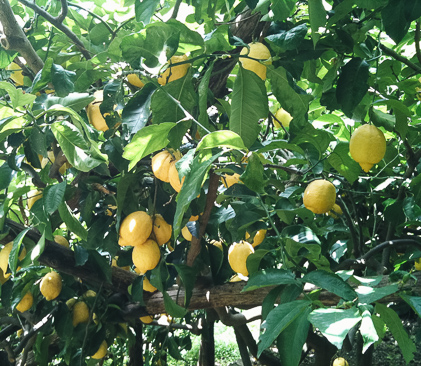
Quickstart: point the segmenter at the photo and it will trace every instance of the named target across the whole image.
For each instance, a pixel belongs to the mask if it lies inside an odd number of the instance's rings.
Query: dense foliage
[[[15,358],[34,364],[104,364],[165,365],[168,355],[178,359],[191,344],[188,329],[202,334],[202,340],[212,341],[213,321],[223,318],[220,305],[214,312],[206,304],[189,311],[197,287],[220,285],[228,293],[231,285],[243,290],[238,296],[252,296],[253,291],[265,291],[266,298],[255,299],[253,305],[262,304],[262,330],[257,345],[245,340],[245,317],[234,326],[241,354],[245,347],[265,364],[299,365],[304,343],[315,350],[318,364],[328,364],[336,349],[354,343],[361,354],[355,362],[368,366],[373,349],[388,329],[396,339],[407,363],[412,359],[416,347],[403,328],[399,316],[408,312],[421,313],[421,300],[415,287],[415,260],[421,256],[419,236],[421,228],[421,130],[419,122],[421,93],[420,1],[388,0],[264,0],[162,1],[158,0],[92,1],[0,1],[0,22],[3,26],[0,53],[0,221],[2,244],[14,243],[0,253],[1,289],[0,345],[13,365]],[[140,276],[134,273],[131,242],[119,245],[119,228],[125,218],[136,210],[159,215],[172,226],[171,240],[160,247],[159,265]],[[365,172],[349,153],[349,141],[354,130],[365,123],[375,125],[387,139],[384,157]],[[336,190],[336,210],[316,215],[303,205],[303,193],[309,183],[319,178],[332,182]],[[245,285],[229,283],[235,274],[227,258],[231,244],[252,239],[266,230],[262,243],[251,249],[239,278]],[[147,280],[158,289],[169,318],[143,326],[139,319],[154,296],[142,291]],[[178,149],[183,156],[175,162],[171,184],[156,178],[151,167],[151,158],[165,148],[175,159]],[[52,267],[62,276],[62,289],[57,298],[47,302],[38,285]],[[249,44],[257,41],[266,45],[271,57],[260,57],[266,77],[251,71],[246,62],[255,61]],[[89,320],[74,325],[73,304],[78,300],[88,304]],[[15,307],[29,290],[34,299],[29,311],[21,313]],[[104,359],[91,358],[105,340],[110,351]],[[122,289],[115,279],[126,276],[114,266],[124,267],[131,286]],[[70,250],[54,245],[54,235],[63,235],[70,243]],[[293,118],[289,123],[275,116],[281,107]],[[13,25],[6,10],[12,10],[19,24]],[[212,351],[202,342],[202,355]],[[183,178],[180,192],[173,184]],[[137,306],[137,312],[128,312],[128,305]],[[92,118],[94,105],[101,117]],[[279,361],[268,361],[274,351]],[[180,298],[171,291],[182,288]],[[106,118],[100,126],[92,120]],[[368,153],[377,154],[374,143]],[[401,303],[396,312],[392,301]]]

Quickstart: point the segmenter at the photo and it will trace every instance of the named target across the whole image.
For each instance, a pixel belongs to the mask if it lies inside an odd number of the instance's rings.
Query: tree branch
[[[79,49],[83,55],[87,60],[91,59],[91,56],[89,52],[85,47],[82,41],[77,37],[75,33],[70,30],[67,26],[60,22],[57,18],[52,16],[46,11],[34,3],[27,0],[20,0],[18,1],[30,8],[43,17],[54,26],[65,34]],[[6,0],[0,0],[1,2]]]
[[[62,23],[66,17],[68,12],[68,5],[67,0],[59,0],[61,1],[61,5],[62,7],[61,12],[56,18],[57,22]]]
[[[420,22],[418,21],[416,22],[415,39],[415,45],[417,58],[419,63],[421,64],[421,54],[420,45],[421,37]]]
[[[17,22],[14,14],[8,0],[0,0],[0,22],[3,27],[3,34],[0,34],[0,43],[4,49],[17,51],[26,61],[27,65],[32,72],[36,74],[42,69],[44,64],[42,60],[38,55],[34,49],[23,31]]]
[[[382,44],[380,44],[380,48],[386,55],[390,56],[399,61],[403,63],[418,73],[421,73],[421,67],[413,63],[406,58],[400,55],[395,51],[387,47]]]

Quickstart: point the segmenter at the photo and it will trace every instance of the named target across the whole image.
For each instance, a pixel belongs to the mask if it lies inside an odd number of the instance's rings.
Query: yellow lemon
[[[118,244],[121,246],[136,246],[141,244],[145,242],[149,237],[151,235],[153,226],[152,219],[146,212],[142,211],[135,211],[126,217],[121,224],[119,232],[119,239]]]
[[[415,265],[415,269],[419,271],[421,270],[421,258],[417,258],[419,259],[416,259],[414,265]]]
[[[244,276],[248,276],[248,270],[246,264],[247,259],[250,254],[254,253],[254,248],[249,242],[242,241],[238,243],[233,243],[230,247],[228,253],[228,260],[230,265],[234,272],[240,273]]]
[[[379,163],[384,157],[386,150],[386,141],[383,132],[373,125],[366,124],[357,128],[353,133],[350,140],[349,147],[351,156],[355,161],[359,163],[362,169],[367,172],[374,166],[372,165]]]
[[[349,363],[346,361],[347,360],[341,357],[339,357],[335,359],[332,365],[333,366],[349,366]]]
[[[191,241],[193,236],[192,235],[187,226],[184,226],[181,231],[183,238],[188,241]]]
[[[11,274],[12,273],[7,273],[9,266],[8,267],[9,258],[11,251],[13,247],[13,242],[8,242],[3,248],[0,252],[0,273],[1,271],[0,281],[2,284],[6,282],[10,276]],[[26,250],[24,246],[22,244],[21,248],[22,248],[18,258],[20,261],[23,260],[26,255]],[[21,268],[19,267],[16,269],[18,270]]]
[[[233,185],[241,182],[240,179],[240,174],[236,173],[235,173],[232,175],[225,174],[222,178],[223,185],[227,188],[231,187]]]
[[[255,235],[252,243],[251,243],[253,247],[255,247],[262,243],[262,242],[265,238],[267,231],[268,230],[262,229],[260,230],[258,230]],[[250,235],[247,231],[245,236],[246,240],[250,238]]]
[[[145,324],[149,324],[153,321],[154,317],[151,315],[146,315],[148,316],[144,316],[139,318],[141,322]]]
[[[150,282],[147,277],[144,277],[143,280],[143,290],[149,292],[153,292],[157,291],[157,288],[153,286]]]
[[[108,346],[106,341],[104,340],[101,344],[99,348],[95,354],[91,356],[91,358],[96,359],[101,359],[105,357],[107,353],[107,348]]]
[[[69,248],[70,246],[68,240],[64,237],[60,235],[54,235],[54,241],[58,244],[64,247]]]
[[[236,274],[230,278],[229,282],[239,282],[243,280]]]
[[[158,79],[158,83],[161,85],[164,85],[170,82],[181,78],[185,76],[191,64],[188,63],[183,64],[167,68]],[[181,56],[172,56],[169,61],[169,64],[179,63],[188,60],[188,58],[185,54]]]
[[[97,130],[102,131],[107,131],[109,128],[103,116],[100,111],[100,104],[102,103],[103,99],[103,92],[104,91],[100,90],[94,93],[95,100],[89,104],[86,108],[86,110],[88,118],[90,124],[94,126]]]
[[[134,74],[128,74],[127,77],[128,82],[132,85],[139,88],[143,88],[144,84],[141,80],[138,75],[133,73]]]
[[[317,214],[321,214],[329,212],[333,207],[335,203],[336,199],[336,191],[335,187],[332,183],[328,181],[323,179],[319,179],[311,182],[306,188],[304,193],[303,202],[306,208],[313,212]]]
[[[72,311],[73,311],[72,323],[75,328],[79,323],[84,323],[88,322],[89,318],[89,309],[87,305],[84,301],[79,301],[74,304]]]
[[[198,220],[200,215],[192,215],[189,220],[190,221],[197,221]]]
[[[142,273],[146,273],[146,271],[151,270],[155,268],[159,262],[160,258],[160,250],[158,244],[153,240],[150,239],[140,245],[136,245],[133,250],[132,255],[132,259],[134,264]]]
[[[250,52],[246,46],[241,50],[240,55],[246,55],[252,58],[264,61],[267,60],[266,63],[271,64],[271,59],[270,61],[271,55],[269,49],[263,44],[259,42],[249,43]],[[244,68],[254,72],[263,80],[267,79],[266,78],[266,66],[258,61],[242,57],[240,57],[240,61],[243,67]]]
[[[77,299],[75,298],[70,298],[70,299],[66,301],[66,303],[67,307],[71,310],[77,301]]]
[[[62,289],[62,279],[59,273],[55,272],[56,271],[51,271],[51,272],[45,275],[41,281],[40,286],[40,290],[42,294],[46,299],[48,301],[54,300],[54,299],[58,297]]]
[[[171,162],[179,160],[182,156],[180,152],[171,149],[162,151],[155,155],[152,159],[152,170],[156,178],[168,183],[170,182],[169,175],[169,171]]]
[[[179,174],[175,165],[176,161],[172,161],[170,164],[169,173],[169,182],[172,187],[176,192],[180,192],[181,189],[185,179],[185,177],[184,176],[180,182]]]
[[[22,313],[29,310],[32,307],[33,303],[33,297],[32,293],[28,291],[22,298],[16,307],[17,310]]]
[[[165,221],[163,217],[159,214],[156,214],[153,221],[153,232],[157,243],[161,246],[166,243],[171,239],[172,231],[172,226]]]
[[[223,251],[223,245],[221,241],[212,240],[210,243],[211,244],[218,248],[222,251]]]
[[[279,108],[281,109],[278,109],[275,115],[275,118],[277,119],[273,119],[274,124],[276,128],[287,127],[289,127],[290,121],[292,120],[292,116],[285,110],[283,108]],[[282,126],[279,124],[282,123]]]
[[[5,69],[13,71],[12,72],[10,78],[15,82],[16,86],[23,86],[24,84],[24,77],[22,72],[22,68],[18,65],[15,63],[13,62]]]
[[[335,203],[331,210],[328,213],[328,215],[335,219],[338,219],[339,217],[339,216],[343,215],[343,212],[340,206]]]
[[[28,209],[30,210],[35,202],[40,199],[42,198],[42,191],[38,190],[32,190],[28,193],[27,198],[28,196],[27,203]]]

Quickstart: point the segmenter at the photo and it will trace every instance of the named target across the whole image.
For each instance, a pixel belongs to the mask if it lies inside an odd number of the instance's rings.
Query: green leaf
[[[10,98],[11,104],[14,110],[19,107],[29,104],[31,104],[36,98],[36,96],[28,93],[24,93],[22,89],[18,89],[14,87],[11,83],[0,81],[0,89],[2,89],[6,91]]]
[[[298,152],[300,155],[305,156],[305,153],[303,149],[297,145],[293,144],[290,143],[284,140],[267,140],[262,143],[263,147],[257,150],[256,152],[258,153],[262,153],[274,150],[283,149]]]
[[[279,336],[277,340],[277,344],[278,352],[282,366],[298,366],[301,359],[303,347],[306,341],[310,324],[307,318],[311,311],[311,307],[307,307],[304,312],[297,317]]]
[[[242,292],[255,290],[263,287],[279,285],[294,284],[298,284],[294,273],[288,270],[281,269],[277,269],[269,268],[270,269],[265,269],[251,275],[246,285],[243,289]]]
[[[325,308],[326,309],[316,309],[309,314],[308,319],[328,340],[331,343],[338,348],[341,349],[344,340],[350,329],[351,329],[362,319],[357,308],[354,307],[346,310]]]
[[[44,205],[46,212],[49,215],[53,214],[58,208],[63,201],[66,188],[66,182],[63,182],[50,186],[45,189],[43,193]]]
[[[192,115],[193,111],[197,104],[197,95],[193,85],[190,72],[189,71],[185,77],[175,80],[159,88],[152,97],[151,104],[151,108],[153,119],[152,118],[153,123],[168,122],[178,122],[186,117],[185,112],[178,106],[180,105]],[[177,101],[174,101],[171,97],[172,96]]]
[[[9,255],[8,261],[9,267],[12,273],[15,274],[17,266],[19,260],[19,256],[22,243],[23,240],[25,236],[30,229],[31,228],[26,228],[17,235],[13,241],[13,245],[11,251]]]
[[[381,15],[385,30],[388,36],[390,36],[396,44],[399,44],[401,40],[405,37],[409,29],[411,21],[407,19],[407,17],[405,13],[406,3],[405,1],[395,0],[390,0],[388,4],[381,11]]]
[[[198,151],[206,149],[210,149],[218,147],[223,148],[238,150],[247,150],[241,138],[237,133],[227,130],[222,130],[220,131],[215,131],[207,135],[201,140],[196,149]]]
[[[401,295],[401,296],[411,307],[417,314],[420,318],[421,316],[421,297],[417,296],[409,296],[402,294]]]
[[[16,171],[10,168],[7,161],[6,160],[0,168],[0,191],[4,190],[4,189],[8,188],[13,178],[16,174]]]
[[[156,9],[160,2],[159,0],[138,0],[140,1],[135,1],[135,11],[136,21],[139,22],[143,22],[145,26],[146,25],[149,24],[151,19],[154,14]]]
[[[320,38],[319,28],[325,27],[326,23],[326,11],[324,8],[322,0],[309,0],[308,5],[309,17],[311,29],[311,35],[314,47],[315,47],[317,43]]]
[[[274,14],[274,19],[272,19],[280,22],[288,18],[293,12],[295,8],[296,2],[295,0],[271,0],[271,10],[272,10]]]
[[[294,124],[296,124],[299,130],[306,122],[306,115],[308,111],[310,102],[313,98],[312,96],[307,94],[295,84],[291,76],[284,67],[279,67],[275,69],[272,67],[267,67],[267,73],[268,77],[271,81],[272,89],[274,95],[283,108],[293,117],[293,122],[291,120],[290,131]]]
[[[349,153],[349,142],[339,142],[334,149],[327,159],[329,163],[332,167],[338,171],[338,173],[345,177],[351,184],[355,182],[358,178],[361,171],[360,165],[352,159]]]
[[[350,60],[346,65],[341,68],[341,73],[337,83],[336,94],[337,100],[346,115],[351,118],[355,109],[362,100],[368,90],[368,80],[370,75],[369,70],[369,64],[363,59],[357,57]]]
[[[197,273],[195,269],[192,267],[186,265],[180,264],[174,264],[175,269],[176,267],[177,272],[181,279],[185,292],[184,306],[187,308],[189,304],[192,295],[193,289],[195,285]]]
[[[360,332],[362,336],[363,340],[363,353],[365,353],[368,348],[374,343],[378,341],[379,339],[376,329],[374,325],[370,311],[366,310],[365,310],[362,315],[362,321],[360,327]]]
[[[279,47],[284,51],[297,49],[301,43],[304,39],[308,31],[307,25],[304,23],[290,29],[288,30],[280,30],[275,34],[270,35],[265,38],[267,41],[272,42]]]
[[[187,310],[179,305],[169,296],[167,292],[164,291],[163,294],[165,309],[168,314],[174,317],[181,318],[185,316],[187,314]]]
[[[177,205],[173,225],[174,237],[178,237],[181,229],[181,225],[184,213],[186,212],[190,204],[200,193],[203,182],[213,162],[221,156],[224,152],[221,152],[202,162],[200,155],[196,156],[193,161],[190,172],[186,177],[181,190],[177,196]]]
[[[247,187],[256,192],[263,193],[265,192],[265,187],[268,180],[269,179],[265,178],[263,165],[259,156],[257,153],[253,152],[248,158],[248,162],[247,163],[245,172],[240,176],[240,179]]]
[[[130,170],[144,157],[167,146],[168,142],[168,133],[175,125],[175,123],[166,122],[158,125],[151,125],[143,128],[135,134],[132,140],[124,149],[123,157],[130,161],[129,170]]]
[[[370,108],[369,115],[371,120],[375,126],[384,128],[388,131],[394,131],[395,126],[396,122],[396,117],[393,115],[386,113],[374,108]]]
[[[306,274],[302,279],[303,282],[308,282],[313,284],[335,294],[348,301],[352,301],[358,296],[354,289],[347,283],[342,280],[342,278],[335,274],[327,272],[323,270],[315,270],[317,271],[312,271]]]
[[[293,321],[303,315],[310,306],[312,302],[305,300],[298,300],[279,305],[270,312],[269,313],[266,319],[262,324],[262,328],[264,328],[265,332],[259,336],[259,340],[257,356],[258,358],[265,349],[269,348],[282,331],[288,327]]]
[[[376,288],[365,286],[360,286],[357,288],[355,290],[358,295],[358,299],[360,304],[370,304],[375,302],[385,297],[394,293],[398,292],[399,288],[397,284],[387,286],[378,288]]]
[[[209,129],[209,120],[207,111],[208,107],[208,95],[210,91],[209,88],[209,84],[213,69],[214,63],[213,61],[210,66],[209,66],[199,84],[198,90],[199,100],[198,107],[199,105],[199,113],[198,122],[204,127]],[[205,130],[198,125],[198,130],[200,135],[202,136],[205,134]]]
[[[230,130],[238,134],[242,139],[246,147],[250,147],[256,140],[260,131],[259,120],[267,117],[269,111],[268,106],[267,94],[263,80],[253,72],[245,69],[240,65],[237,77],[235,80],[232,95],[231,112],[229,124]]]
[[[88,232],[87,231],[83,226],[72,214],[67,204],[63,201],[59,206],[58,208],[60,216],[63,221],[66,225],[69,230],[78,236],[83,240],[87,240],[88,236]]]
[[[139,303],[144,306],[143,295],[143,284],[144,276],[139,276],[132,282],[131,294],[133,301],[135,301]]]
[[[124,108],[122,112],[122,124],[126,127],[130,134],[134,134],[140,130],[145,126],[148,121],[150,113],[150,109],[151,101],[153,95],[157,87],[152,83],[147,83],[142,89],[135,93],[133,97],[128,101]]]
[[[80,171],[87,172],[93,169],[106,161],[106,158],[96,152],[97,147],[96,143],[90,140],[85,140],[82,131],[78,129],[75,125],[67,121],[58,121],[51,124],[51,129],[61,148],[64,154],[70,163],[71,164]]]
[[[44,103],[46,109],[48,109],[54,105],[58,104],[72,109],[76,112],[78,112],[84,108],[96,98],[86,93],[71,93],[63,98],[48,95]]]
[[[65,97],[70,93],[74,91],[74,84],[73,82],[76,76],[76,72],[66,70],[60,65],[52,64],[51,69],[51,80],[54,86],[55,92],[58,97]]]
[[[409,363],[414,357],[414,352],[416,352],[416,347],[412,340],[408,335],[404,328],[401,320],[398,315],[394,310],[390,308],[385,305],[377,303],[375,308],[375,312],[379,314],[381,318],[386,324],[392,334],[394,338],[397,342],[401,350],[406,363]]]
[[[257,249],[256,251],[248,256],[246,262],[246,266],[250,275],[257,272],[259,268],[260,264],[261,261],[266,254],[270,252],[269,250],[261,249]]]

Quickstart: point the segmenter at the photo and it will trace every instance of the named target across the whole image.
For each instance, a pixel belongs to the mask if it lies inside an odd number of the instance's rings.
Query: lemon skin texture
[[[240,55],[246,55],[250,57],[264,61],[270,59],[271,55],[269,49],[263,44],[259,42],[249,43],[250,52],[246,46],[241,50]],[[267,79],[266,78],[266,66],[258,61],[242,57],[240,57],[240,61],[243,67],[244,68],[254,72],[263,80]],[[266,62],[271,63],[270,60]]]
[[[359,163],[362,169],[367,172],[374,166],[372,165],[379,163],[384,157],[386,150],[386,141],[383,132],[373,125],[366,124],[357,128],[352,135],[350,140],[349,147],[351,156],[355,161]]]
[[[241,242],[232,244],[229,249],[228,254],[228,260],[230,265],[234,272],[242,274],[244,276],[248,276],[248,271],[246,263],[248,256],[254,252],[253,246],[247,242],[243,241]]]
[[[305,207],[311,211],[316,214],[323,214],[329,212],[333,207],[336,201],[336,191],[335,187],[332,183],[328,181],[323,179],[319,179],[312,182],[307,186],[304,193],[303,202]]]

